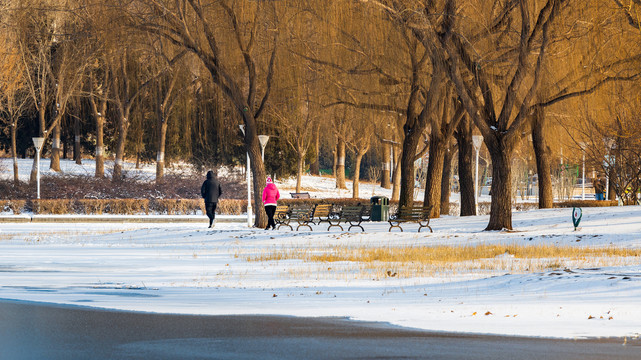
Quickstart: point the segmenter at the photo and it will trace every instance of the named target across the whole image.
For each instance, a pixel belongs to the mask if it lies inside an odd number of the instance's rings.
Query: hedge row
[[[618,200],[568,200],[570,201],[556,202],[554,203],[554,207],[557,208],[582,207],[601,207],[618,206]]]
[[[203,199],[76,199],[43,199],[39,200],[0,200],[0,212],[11,212],[16,215],[29,210],[35,214],[118,214],[123,215],[146,214],[189,215],[201,214],[205,212]],[[291,206],[302,205],[312,205],[324,203],[334,204],[335,210],[339,210],[344,206],[349,206],[369,203],[368,199],[334,198],[320,199],[315,198],[311,199],[280,199],[278,204]],[[217,213],[221,214],[236,215],[247,213],[247,200],[220,199],[217,208]],[[560,208],[567,207],[593,207],[616,206],[618,201],[577,200],[554,203],[554,207]],[[538,209],[538,203],[516,203],[513,210],[524,211]],[[479,214],[489,214],[491,202],[481,202],[479,206]],[[450,215],[458,215],[458,206],[451,204]],[[397,207],[397,201],[390,201],[390,212],[394,212]]]

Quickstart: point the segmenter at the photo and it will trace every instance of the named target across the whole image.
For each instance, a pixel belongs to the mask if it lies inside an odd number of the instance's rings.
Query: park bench
[[[287,226],[292,230],[293,230],[291,226],[290,224],[289,226],[290,217],[289,212],[290,214],[290,210],[288,205],[278,205],[276,208],[274,216],[274,220],[277,225],[278,223],[278,229],[282,226]]]
[[[294,220],[298,223],[296,230],[298,231],[301,226],[307,226],[311,231],[312,229],[309,223],[313,223],[313,216],[314,208],[310,206],[298,206],[291,209],[289,214],[289,218],[286,225],[290,227],[293,230],[290,222]]]
[[[339,227],[342,232],[343,228],[340,224],[342,222],[346,224],[349,223],[348,231],[350,231],[352,227],[359,227],[364,233],[364,229],[361,225],[361,222],[364,220],[363,215],[365,211],[365,206],[358,205],[356,206],[344,206],[338,218],[329,218],[328,221],[330,224],[328,231],[334,226]]]
[[[291,197],[294,199],[307,199],[311,198],[309,193],[307,192],[303,192],[299,193],[290,193]]]
[[[402,223],[411,222],[418,223],[419,227],[418,231],[419,233],[424,226],[430,229],[430,232],[433,232],[431,227],[429,225],[432,206],[407,206],[405,207],[399,207],[397,213],[391,216],[388,221],[390,225],[389,232],[391,232],[392,228],[399,228],[402,232],[403,230],[401,226]]]
[[[329,224],[329,219],[333,214],[332,210],[334,205],[330,204],[317,204],[314,209],[313,216],[313,221],[311,222],[317,221],[315,224],[319,225],[322,222],[328,222]]]

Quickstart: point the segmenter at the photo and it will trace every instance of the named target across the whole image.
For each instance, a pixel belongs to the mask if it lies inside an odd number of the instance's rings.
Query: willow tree
[[[399,205],[411,205],[414,200],[414,165],[417,155],[417,150],[432,117],[438,105],[445,78],[442,58],[419,40],[411,27],[414,23],[414,11],[407,11],[410,4],[399,0],[367,3],[331,3],[320,23],[332,30],[325,40],[326,52],[304,56],[312,62],[324,68],[326,74],[331,75],[337,90],[335,97],[328,105],[343,105],[401,115],[402,121],[397,128],[401,130],[402,149],[400,153],[399,170],[394,173],[400,176]]]
[[[441,213],[443,178],[444,175],[446,155],[449,148],[449,144],[458,125],[464,114],[464,110],[460,103],[452,95],[450,89],[444,93],[441,103],[441,114],[430,117],[429,159],[424,196],[424,204],[427,206],[432,206],[430,217],[435,218],[439,217]],[[449,185],[449,177],[447,181]]]
[[[476,211],[475,178],[473,174],[474,164],[473,130],[473,125],[468,116],[464,114],[454,134],[457,142],[458,152],[458,168],[459,182],[460,204],[460,216],[468,216],[477,215]]]
[[[492,197],[490,217],[486,230],[512,229],[511,194],[511,156],[529,123],[529,113],[540,83],[541,68],[548,49],[550,32],[554,25],[555,18],[561,13],[563,0],[551,0],[543,2],[521,0],[505,3],[488,0],[468,2],[465,7],[458,7],[456,0],[446,0],[439,14],[443,14],[444,22],[435,26],[425,26],[415,29],[422,34],[425,44],[437,44],[436,49],[449,59],[444,66],[462,104],[482,135],[491,157],[493,166]],[[434,24],[433,18],[427,14],[423,19],[423,24]]]
[[[270,93],[276,56],[278,27],[278,2],[247,2],[200,0],[177,1],[169,0],[139,0],[124,3],[132,14],[132,22],[140,29],[163,37],[180,48],[192,52],[209,72],[214,84],[219,87],[233,106],[244,127],[244,144],[250,159],[253,178],[254,201],[256,208],[255,226],[264,227],[267,221],[262,204],[261,192],[265,184],[265,169],[261,157],[261,152],[258,136],[257,120],[262,115]]]
[[[639,31],[634,21],[630,21],[631,27],[622,26],[625,21],[630,19],[630,10],[636,10],[632,3],[620,13],[616,12],[612,15],[611,6],[602,2],[589,2],[583,3],[573,2],[572,12],[561,21],[556,30],[557,35],[551,43],[548,55],[543,67],[544,71],[535,102],[530,109],[533,145],[539,182],[539,208],[549,208],[553,206],[553,196],[550,165],[552,156],[550,146],[556,137],[548,136],[560,128],[548,119],[550,112],[558,113],[575,114],[582,111],[582,106],[567,100],[588,96],[609,83],[629,82],[638,79],[639,48]],[[598,99],[593,105],[604,102]]]

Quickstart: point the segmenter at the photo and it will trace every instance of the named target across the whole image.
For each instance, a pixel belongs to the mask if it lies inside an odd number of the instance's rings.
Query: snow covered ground
[[[82,159],[82,164],[78,165],[73,160],[65,159],[60,159],[60,165],[61,171],[57,172],[50,169],[50,159],[43,157],[40,161],[40,176],[75,175],[94,176],[95,172],[95,161],[92,159]],[[129,162],[123,162],[123,173],[132,175],[128,177],[153,181],[155,178],[156,167],[155,163],[141,163],[140,169],[136,169],[135,163]],[[28,182],[33,164],[33,159],[18,159],[18,173],[20,181]],[[13,179],[13,159],[9,158],[0,158],[0,179]],[[187,164],[175,164],[165,169],[166,174],[186,172],[192,172],[192,167]],[[114,160],[105,160],[105,176],[111,176],[114,164]]]
[[[637,337],[641,335],[641,259],[637,257],[609,259],[587,257],[583,260],[566,262],[561,259],[546,259],[558,265],[529,271],[522,261],[507,253],[486,261],[505,263],[508,270],[472,270],[464,263],[449,270],[402,276],[395,263],[374,271],[356,262],[309,262],[299,259],[251,261],[247,258],[286,251],[319,253],[334,248],[380,248],[455,245],[501,244],[532,245],[542,244],[577,247],[641,248],[641,206],[606,208],[584,208],[580,231],[573,231],[570,209],[550,209],[514,213],[513,232],[483,232],[489,217],[445,217],[431,220],[434,233],[416,233],[417,226],[408,225],[405,232],[388,233],[388,223],[366,223],[366,233],[327,231],[327,225],[314,227],[313,231],[301,231],[248,229],[240,216],[238,223],[219,223],[214,230],[205,229],[207,223],[0,223],[0,298],[138,311],[190,314],[260,314],[306,316],[340,316],[359,320],[380,321],[400,326],[440,331],[567,338],[607,337]],[[305,177],[304,187],[317,197],[335,197],[332,179]],[[366,184],[362,189],[362,197],[372,196]],[[374,188],[375,195],[386,195],[381,188]],[[284,193],[289,185],[280,182]]]
[[[343,316],[359,320],[382,321],[401,326],[441,331],[570,338],[617,336],[637,337],[641,332],[641,261],[637,258],[622,259],[604,266],[600,259],[589,259],[531,273],[524,271],[468,271],[462,266],[453,270],[410,277],[387,276],[385,271],[370,271],[348,262],[307,262],[297,259],[274,261],[247,261],[248,257],[286,250],[320,251],[334,246],[355,247],[383,247],[460,244],[550,244],[586,247],[614,246],[624,248],[641,248],[641,207],[585,208],[580,231],[573,232],[570,209],[539,210],[514,214],[515,232],[482,232],[488,218],[484,216],[466,218],[448,217],[433,220],[434,233],[417,233],[412,225],[404,232],[388,233],[386,223],[367,223],[365,233],[327,232],[325,226],[315,226],[313,231],[268,231],[248,228],[242,223],[219,223],[214,230],[205,229],[205,224],[122,224],[0,223],[0,298],[151,312],[199,314],[264,314],[306,316]],[[496,261],[519,262],[507,254],[497,257]]]

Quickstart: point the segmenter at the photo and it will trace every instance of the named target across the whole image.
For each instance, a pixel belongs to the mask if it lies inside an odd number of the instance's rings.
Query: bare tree
[[[430,121],[429,160],[425,187],[424,204],[432,207],[430,218],[436,218],[440,216],[442,193],[442,187],[446,154],[449,148],[448,145],[460,121],[464,114],[464,110],[460,103],[454,98],[452,98],[450,88],[444,94],[441,108],[442,112],[441,116],[432,116]]]
[[[262,161],[256,121],[262,115],[270,93],[276,56],[278,27],[277,20],[278,4],[273,2],[253,2],[203,1],[191,0],[179,2],[166,0],[141,0],[131,3],[128,9],[134,13],[138,28],[161,36],[179,47],[195,54],[209,72],[213,81],[223,92],[233,106],[245,127],[244,134],[244,142],[251,161],[253,177],[254,201],[257,208],[255,226],[262,227],[266,226],[266,217],[262,205],[261,191],[265,184],[265,169]]]
[[[464,114],[454,135],[457,141],[458,153],[458,169],[459,181],[460,203],[460,216],[469,216],[476,215],[476,201],[473,168],[474,151],[472,138],[473,134],[473,126],[468,116]]]
[[[95,121],[96,133],[95,160],[96,165],[95,172],[95,177],[104,178],[104,160],[105,156],[104,133],[104,127],[107,114],[107,107],[109,99],[110,80],[109,78],[110,72],[107,68],[107,63],[105,58],[102,56],[96,59],[96,65],[89,69],[89,80],[87,84],[88,90],[88,97],[92,112]]]
[[[294,86],[282,93],[289,95],[280,102],[270,107],[270,112],[278,121],[279,126],[283,131],[284,141],[296,152],[297,170],[296,192],[301,192],[302,181],[302,177],[304,169],[304,160],[310,148],[314,138],[313,134],[319,122],[318,116],[318,107],[316,103],[311,101],[310,94],[309,83],[298,84],[300,86]]]
[[[493,13],[493,17],[480,27],[491,30],[482,36],[475,36],[476,29],[460,19],[465,16],[464,11],[469,10],[477,14],[480,9],[491,9],[498,2],[481,0],[465,8],[458,8],[455,0],[446,0],[443,8],[444,20],[442,27],[428,26],[424,33],[420,28],[425,43],[441,45],[439,50],[450,59],[445,64],[446,70],[465,109],[482,134],[492,159],[493,168],[492,187],[492,203],[489,223],[485,230],[512,229],[511,202],[511,168],[510,157],[528,123],[530,107],[534,104],[541,74],[541,67],[548,48],[550,28],[554,26],[554,19],[560,12],[564,1],[550,0],[541,7],[536,7],[524,0],[506,3]],[[506,80],[505,86],[492,86],[495,76],[500,75]],[[493,42],[502,39],[505,51],[497,52]],[[520,34],[512,39],[502,36],[509,33]],[[424,24],[433,24],[431,17],[424,17]]]
[[[141,80],[138,78],[132,78],[130,71],[130,62],[134,61],[130,56],[130,48],[124,47],[122,51],[114,52],[108,59],[111,98],[116,110],[117,116],[116,122],[117,138],[115,148],[115,157],[112,178],[114,182],[121,180],[125,154],[125,149],[129,128],[131,124],[131,117],[132,109],[137,100],[152,83],[152,79],[149,79],[142,83],[132,84],[132,80]]]
[[[158,144],[156,154],[156,183],[160,183],[163,181],[165,164],[165,154],[168,123],[177,100],[194,81],[183,79],[183,84],[180,89],[176,86],[182,72],[179,69],[185,69],[189,66],[183,61],[186,53],[184,50],[176,54],[163,43],[164,39],[162,39],[155,43],[155,52],[160,60],[160,72],[155,80],[156,100],[156,118],[158,135],[157,140]]]
[[[26,76],[24,66],[14,40],[7,36],[0,39],[0,46],[6,50],[0,57],[0,111],[3,115],[0,119],[5,126],[9,128],[11,145],[11,154],[13,161],[13,172],[14,184],[18,185],[19,181],[17,150],[17,133],[19,126],[19,120],[25,109],[29,104],[30,97],[26,86]],[[11,34],[11,32],[4,29],[6,34]]]
[[[16,19],[19,23],[19,43],[23,62],[27,72],[28,88],[38,113],[39,125],[39,135],[47,139],[52,135],[54,128],[58,134],[61,120],[64,116],[68,104],[71,98],[77,94],[82,81],[85,67],[92,51],[86,45],[82,22],[78,22],[66,8],[53,5],[49,7],[43,6],[34,6],[30,3],[23,3],[21,7],[16,10]],[[51,168],[59,171],[59,152],[60,144],[59,135],[52,142],[52,153]],[[35,158],[31,173],[31,182],[35,181],[37,164]],[[46,115],[48,106],[52,106],[51,115],[48,122]]]
[[[369,151],[374,137],[375,129],[375,125],[380,122],[376,121],[377,112],[369,112],[365,113],[361,110],[353,119],[351,129],[351,137],[346,141],[346,145],[354,152],[353,190],[352,194],[352,198],[359,198],[360,184],[360,169],[363,156]]]

